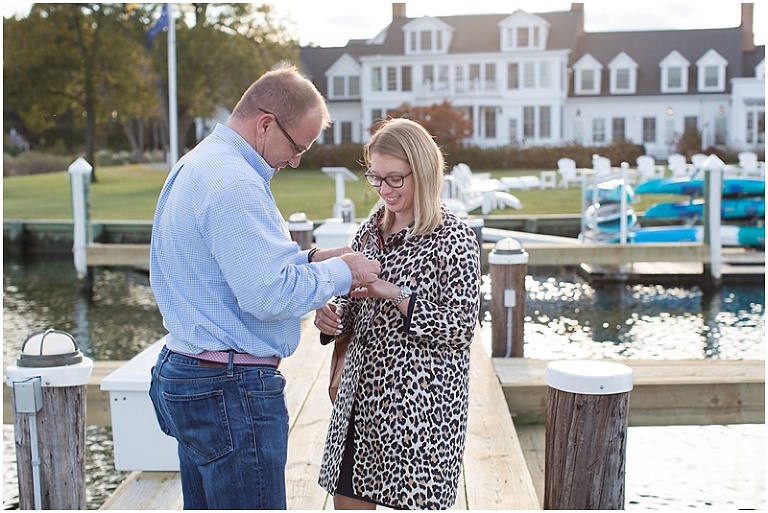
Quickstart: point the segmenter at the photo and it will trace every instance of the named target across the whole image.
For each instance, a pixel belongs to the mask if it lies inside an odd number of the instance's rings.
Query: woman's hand
[[[331,336],[339,335],[343,329],[341,321],[343,314],[343,308],[340,307],[333,303],[327,303],[326,305],[316,310],[316,315],[314,323],[317,328],[324,334]]]
[[[350,292],[350,295],[354,297],[371,297],[387,299],[394,299],[400,294],[400,287],[385,280],[377,279],[374,282],[366,286],[362,286],[355,289]]]

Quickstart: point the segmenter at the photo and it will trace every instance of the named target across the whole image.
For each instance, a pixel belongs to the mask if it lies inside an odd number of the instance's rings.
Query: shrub
[[[313,145],[302,158],[299,169],[319,169],[323,167],[329,167],[333,166],[346,167],[355,173],[361,169],[360,163],[362,159],[362,145],[355,143],[349,143],[336,146],[326,145]]]
[[[5,153],[3,155],[3,176],[12,176],[56,172],[66,171],[71,164],[77,159],[77,156],[69,156],[55,155],[33,151],[28,151],[14,157]]]

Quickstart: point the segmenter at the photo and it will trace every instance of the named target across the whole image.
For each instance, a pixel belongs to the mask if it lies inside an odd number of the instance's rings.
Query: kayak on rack
[[[671,202],[662,202],[651,205],[643,215],[643,219],[694,219],[703,217],[705,203],[702,198],[689,201]],[[765,198],[760,196],[750,196],[737,198],[722,198],[721,219],[741,219],[765,216]]]
[[[633,231],[632,242],[637,243],[693,242],[703,242],[703,226],[668,226],[639,228]],[[745,226],[723,225],[720,227],[721,245],[728,247],[744,247],[765,248],[765,226]]]
[[[666,194],[696,196],[702,196],[704,187],[704,179],[674,178],[665,178],[663,179],[655,179],[644,182],[638,185],[635,189],[635,193],[640,194]],[[740,196],[765,195],[765,181],[756,179],[727,179],[723,180],[722,196]]]
[[[621,200],[622,188],[625,194],[627,203],[632,203],[636,192],[631,185],[627,184],[621,179],[613,179],[598,183],[593,187],[587,187],[584,191],[585,199],[590,203],[607,203],[614,202],[619,203]]]

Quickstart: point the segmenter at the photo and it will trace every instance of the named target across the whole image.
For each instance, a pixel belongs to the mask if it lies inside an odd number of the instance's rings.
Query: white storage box
[[[162,338],[103,379],[101,385],[101,389],[109,392],[114,448],[115,469],[122,471],[179,471],[179,464],[177,450],[177,443],[174,438],[167,436],[160,430],[154,410],[148,394],[152,368],[165,342]]]
[[[359,224],[352,222],[344,223],[341,218],[327,218],[322,225],[315,229],[313,233],[317,247],[328,249],[333,248],[348,246],[350,245],[359,226]]]

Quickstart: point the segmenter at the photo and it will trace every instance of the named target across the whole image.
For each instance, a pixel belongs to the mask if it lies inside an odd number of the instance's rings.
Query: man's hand
[[[352,284],[351,291],[359,287],[374,283],[377,279],[381,268],[380,263],[376,260],[369,259],[361,253],[347,253],[340,256],[349,267],[352,274]]]

